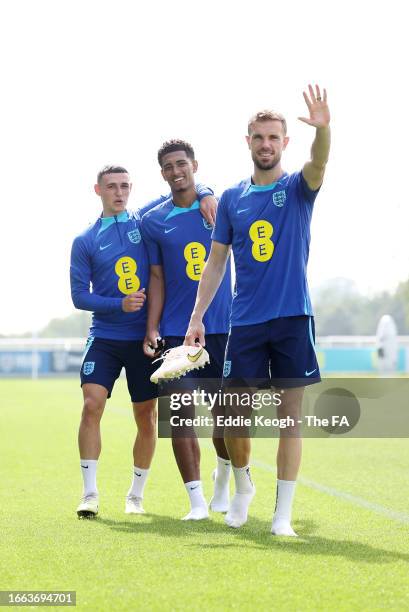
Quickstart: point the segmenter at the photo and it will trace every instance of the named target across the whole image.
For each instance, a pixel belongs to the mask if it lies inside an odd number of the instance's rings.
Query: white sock
[[[197,481],[193,481],[185,483],[185,487],[189,497],[192,509],[198,507],[205,507],[207,510],[207,504],[203,494],[202,482],[199,480],[195,480]]]
[[[145,485],[150,469],[144,469],[134,466],[133,469],[133,479],[132,484],[126,496],[135,496],[142,499]]]
[[[230,492],[229,484],[231,469],[231,461],[223,458],[217,457],[217,468],[213,471],[214,487],[214,493],[209,505],[210,509],[216,512],[227,512],[229,506]]]
[[[244,494],[252,493],[254,486],[251,478],[249,465],[239,468],[233,466],[233,472],[235,480],[236,490],[237,493]]]
[[[83,479],[83,495],[84,497],[91,494],[95,494],[98,495],[98,492],[96,480],[97,468],[98,460],[82,459],[81,458],[80,462]]]
[[[230,477],[231,469],[231,461],[228,459],[224,459],[217,456],[217,465],[215,479],[215,488],[223,488],[228,486]]]
[[[292,505],[295,491],[296,481],[290,481],[277,479],[276,505],[273,519],[273,523],[278,520],[284,520],[291,524]]]
[[[236,492],[229,506],[228,512],[225,516],[225,523],[229,526],[234,528],[238,528],[247,522],[248,512],[250,504],[254,496],[255,492],[255,488],[254,485],[251,493],[238,493]]]

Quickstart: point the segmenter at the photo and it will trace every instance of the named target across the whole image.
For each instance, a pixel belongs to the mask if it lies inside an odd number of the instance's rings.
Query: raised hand
[[[303,92],[303,96],[309,111],[310,117],[298,117],[298,119],[314,127],[319,128],[328,127],[330,120],[330,113],[327,101],[327,93],[325,87],[323,90],[323,95],[321,96],[319,85],[315,85],[315,93],[312,86],[308,84],[309,95],[305,92]]]

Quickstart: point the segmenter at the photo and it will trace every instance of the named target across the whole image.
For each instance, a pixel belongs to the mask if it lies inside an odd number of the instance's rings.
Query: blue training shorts
[[[81,381],[81,386],[88,383],[99,384],[107,389],[109,398],[116,380],[119,376],[123,366],[125,369],[128,388],[132,402],[141,402],[158,397],[157,386],[150,382],[150,377],[156,368],[152,364],[152,360],[143,354],[143,340],[128,341],[120,340],[110,340],[101,338],[91,337],[88,339],[80,373]]]
[[[313,316],[299,316],[278,318],[258,324],[232,327],[229,335],[223,372],[223,386],[239,385],[266,388],[270,386],[288,388],[304,386],[320,382],[320,373],[315,351],[315,332]]]

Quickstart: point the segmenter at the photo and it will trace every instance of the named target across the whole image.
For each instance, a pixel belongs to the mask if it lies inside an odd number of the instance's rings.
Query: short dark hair
[[[127,170],[124,167],[115,165],[106,165],[98,172],[97,177],[97,183],[100,184],[102,176],[106,175],[107,174],[120,173],[124,173],[129,174]]]
[[[179,139],[173,139],[163,143],[158,152],[158,161],[160,166],[162,167],[162,160],[165,155],[172,152],[177,151],[185,151],[188,158],[194,161],[195,157],[193,148],[189,143],[183,140]]]
[[[275,120],[280,121],[282,125],[284,136],[287,132],[287,124],[285,119],[282,114],[272,110],[263,110],[258,112],[251,117],[248,122],[248,133],[250,136],[254,122],[263,122]]]

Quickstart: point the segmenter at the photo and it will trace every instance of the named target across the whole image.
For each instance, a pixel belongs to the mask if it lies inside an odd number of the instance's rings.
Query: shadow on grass
[[[344,540],[332,539],[314,535],[317,527],[315,522],[310,520],[294,521],[294,528],[300,534],[298,538],[286,538],[276,537],[270,534],[271,524],[251,516],[246,525],[239,529],[231,529],[222,523],[210,521],[190,521],[186,522],[167,516],[155,514],[140,515],[136,520],[130,519],[121,521],[99,518],[94,522],[112,530],[131,534],[129,535],[146,534],[159,535],[163,537],[185,539],[184,546],[201,549],[212,549],[247,548],[260,549],[274,553],[309,555],[322,555],[330,558],[343,557],[351,561],[364,562],[378,565],[400,561],[409,562],[409,554],[392,551],[351,540]],[[207,536],[226,536],[226,542],[217,541],[213,542],[206,541]],[[191,541],[192,535],[196,536],[201,535],[205,538],[203,542]]]

